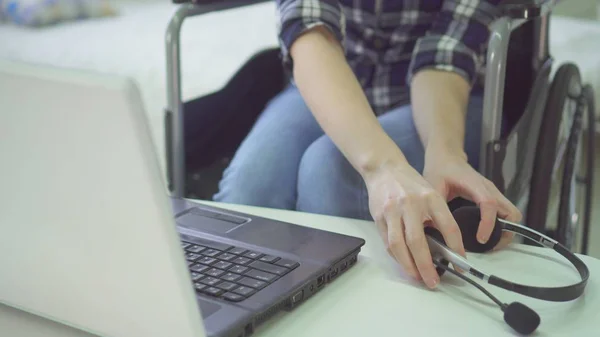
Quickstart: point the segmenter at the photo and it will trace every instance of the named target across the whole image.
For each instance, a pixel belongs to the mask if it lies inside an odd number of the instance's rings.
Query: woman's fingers
[[[503,232],[500,240],[496,246],[492,249],[494,251],[502,249],[508,246],[512,241],[514,237],[514,233],[510,232]]]
[[[388,251],[402,266],[405,272],[415,279],[420,279],[419,273],[406,244],[404,232],[404,225],[400,213],[396,210],[390,210],[385,216],[385,220],[387,224],[387,243]]]
[[[412,256],[420,275],[429,288],[434,288],[439,282],[439,276],[436,271],[425,235],[424,230],[424,216],[421,210],[420,204],[414,205],[404,208],[403,217],[405,228],[405,233],[406,245]]]
[[[429,203],[430,212],[434,225],[434,226],[440,230],[448,247],[457,253],[463,256],[466,256],[466,254],[462,239],[461,231],[457,223],[445,202],[440,198],[435,198]]]
[[[497,203],[495,199],[488,196],[484,196],[484,197],[476,201],[480,208],[481,219],[478,228],[477,235],[477,239],[481,244],[486,243],[489,239],[494,228],[497,216]]]
[[[498,190],[494,184],[488,181],[488,188],[494,196],[497,201],[498,207],[498,216],[509,221],[519,223],[522,219],[522,214],[518,208],[511,202]]]
[[[388,251],[402,266],[406,273],[417,279],[422,279],[432,289],[439,283],[439,279],[424,231],[424,222],[432,221],[435,227],[439,229],[448,245],[451,249],[466,257],[460,230],[443,198],[432,192],[425,193],[420,197],[413,197],[391,206],[387,205],[384,217],[388,233],[386,240]],[[384,227],[381,224],[377,224],[381,231]]]
[[[512,222],[520,222],[522,218],[522,214],[515,205],[510,202],[496,187],[491,181],[485,179],[484,183],[485,189],[479,190],[482,192],[474,193],[474,201],[479,205],[481,213],[481,220],[478,228],[477,237],[478,241],[482,243],[487,242],[495,226],[498,217],[505,219]],[[514,234],[509,232],[504,232],[500,240],[493,250],[499,250],[509,245],[514,238]]]
[[[495,226],[497,218],[500,217],[505,218],[510,221],[520,221],[521,216],[519,210],[496,188],[494,184],[489,181],[485,181],[482,187],[472,192],[472,200],[479,206],[481,216],[477,234],[477,240],[482,244],[488,241]]]

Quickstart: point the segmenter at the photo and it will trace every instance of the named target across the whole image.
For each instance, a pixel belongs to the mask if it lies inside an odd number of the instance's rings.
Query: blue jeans
[[[214,197],[215,201],[290,210],[368,220],[372,219],[369,212],[367,191],[364,181],[321,128],[305,103],[296,87],[290,85],[270,102],[238,149],[219,184],[219,191]],[[411,107],[407,105],[396,108],[378,117],[383,128],[399,147],[409,162],[417,171],[422,172],[424,165],[424,150],[413,121]],[[471,165],[476,168],[478,163],[483,99],[481,93],[473,92],[469,104],[466,124],[465,149]]]

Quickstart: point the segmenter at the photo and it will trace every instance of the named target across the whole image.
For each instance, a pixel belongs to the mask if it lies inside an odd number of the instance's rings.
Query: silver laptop
[[[132,81],[121,77],[5,61],[0,62],[0,304],[99,336],[162,337],[247,336],[279,310],[292,309],[311,297],[355,263],[364,240],[170,198],[155,152],[138,90]]]

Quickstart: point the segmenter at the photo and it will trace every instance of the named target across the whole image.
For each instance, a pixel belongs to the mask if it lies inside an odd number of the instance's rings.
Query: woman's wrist
[[[468,161],[468,158],[461,141],[457,141],[456,139],[439,137],[432,137],[428,142],[425,151],[425,163],[427,166],[427,162],[432,160],[436,161],[441,158],[447,159],[450,158],[463,161]]]
[[[374,180],[393,171],[415,171],[398,148],[397,148],[394,143],[395,151],[379,151],[367,155],[363,157],[358,167],[359,174],[362,176],[365,181]]]

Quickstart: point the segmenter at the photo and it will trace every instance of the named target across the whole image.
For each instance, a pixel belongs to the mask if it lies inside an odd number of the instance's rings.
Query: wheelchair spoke
[[[581,204],[578,185],[576,181],[576,174],[574,173],[571,178],[570,187],[571,190],[569,194],[569,204],[568,211],[570,216],[567,224],[568,228],[566,232],[566,242],[572,249],[576,248],[577,244],[577,232],[578,232],[580,216],[579,207]],[[577,172],[580,166],[581,146],[581,135],[579,138],[577,148],[575,156],[575,163],[574,167]]]
[[[564,163],[564,158],[568,143],[568,138],[571,131],[572,125],[574,122],[574,118],[576,106],[576,101],[572,99],[566,99],[563,109],[562,116],[559,127],[559,133],[557,139],[557,145],[556,156],[552,172],[552,179],[553,181],[558,178],[560,182],[562,174],[559,173],[560,168]]]
[[[584,199],[581,195],[581,184],[578,183],[578,179],[581,175],[583,150],[583,141],[582,122],[584,111],[583,107],[576,107],[575,113],[571,118],[567,115],[568,119],[573,120],[570,124],[570,133],[567,140],[566,154],[563,169],[563,179],[561,184],[561,209],[559,212],[559,237],[565,246],[573,251],[577,251],[580,247],[579,242],[581,225],[581,218],[583,215],[582,208]]]

